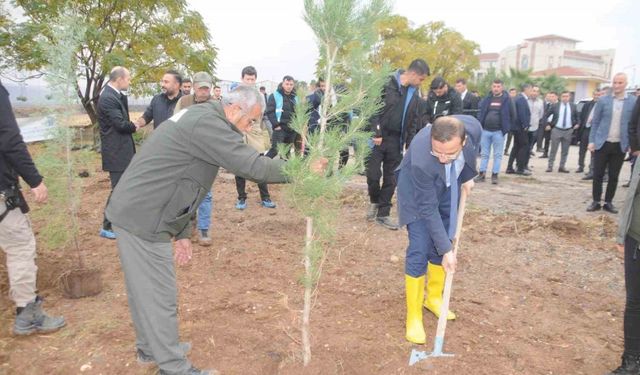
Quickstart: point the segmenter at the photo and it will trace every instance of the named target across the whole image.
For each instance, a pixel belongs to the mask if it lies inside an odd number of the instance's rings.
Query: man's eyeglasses
[[[440,159],[445,159],[449,161],[453,161],[457,159],[459,152],[457,152],[454,154],[437,153],[432,150],[430,153],[433,156]]]

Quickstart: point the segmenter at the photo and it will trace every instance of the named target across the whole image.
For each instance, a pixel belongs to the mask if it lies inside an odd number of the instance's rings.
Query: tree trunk
[[[303,360],[304,366],[308,365],[311,359],[310,332],[309,334],[311,303],[311,298],[313,285],[312,278],[313,280],[311,258],[313,234],[313,219],[310,217],[306,217],[306,228],[305,251],[304,259],[305,273],[305,281],[304,302],[302,322],[302,330]]]
[[[89,117],[91,123],[91,127],[93,138],[93,149],[98,149],[100,144],[99,129],[98,121],[97,116],[97,112],[95,107],[91,101],[87,101],[86,103],[84,99],[82,101],[84,110]]]

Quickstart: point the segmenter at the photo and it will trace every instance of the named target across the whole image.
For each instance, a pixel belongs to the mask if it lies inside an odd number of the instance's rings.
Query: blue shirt
[[[456,179],[459,177],[462,170],[464,168],[465,160],[464,156],[462,152],[461,151],[457,158],[452,162],[455,163],[456,173]],[[450,165],[446,163],[445,168],[446,186],[450,188]]]

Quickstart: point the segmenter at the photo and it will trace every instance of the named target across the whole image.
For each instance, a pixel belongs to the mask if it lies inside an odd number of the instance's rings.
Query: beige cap
[[[209,88],[213,87],[213,81],[212,76],[205,72],[198,72],[193,75],[194,88],[208,87]]]

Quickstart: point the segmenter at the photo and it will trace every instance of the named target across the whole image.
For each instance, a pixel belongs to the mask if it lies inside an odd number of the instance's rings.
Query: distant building
[[[499,54],[487,53],[479,55],[481,68],[476,71],[476,77],[481,78],[492,65],[498,71],[508,72],[510,68],[521,70],[532,70],[532,76],[544,76],[555,74],[566,79],[568,83],[566,89],[572,92],[577,99],[589,96],[598,85],[610,81],[615,54],[615,50],[611,49],[605,50],[577,50],[577,44],[581,41],[561,36],[552,34],[526,39],[517,45],[505,48]]]

